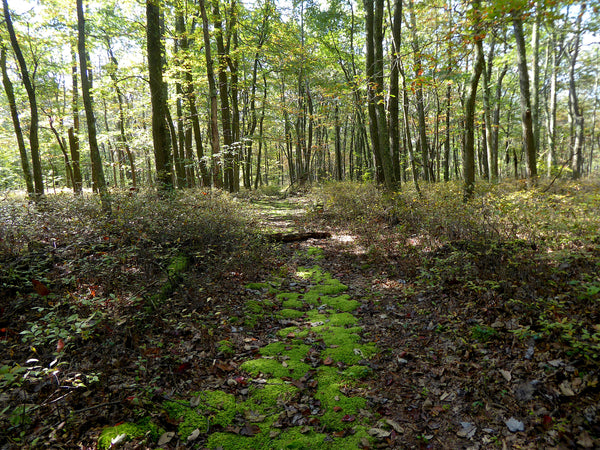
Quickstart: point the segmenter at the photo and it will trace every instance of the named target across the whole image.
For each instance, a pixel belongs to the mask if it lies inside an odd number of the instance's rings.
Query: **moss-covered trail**
[[[346,293],[349,288],[316,264],[323,258],[322,249],[315,247],[306,247],[295,255],[307,264],[261,283],[251,283],[245,287],[250,298],[245,301],[243,323],[236,317],[235,329],[241,331],[265,327],[273,330],[265,344],[251,357],[224,368],[227,373],[218,387],[163,401],[158,411],[144,417],[137,423],[125,423],[104,430],[99,441],[99,448],[109,448],[112,443],[138,438],[163,448],[176,448],[180,445],[208,449],[370,448],[374,439],[384,438],[399,430],[397,424],[378,420],[376,413],[369,410],[362,381],[373,374],[368,361],[377,350],[375,343],[363,342],[361,325],[355,313],[361,303]],[[297,205],[258,205],[264,221],[263,228],[267,233],[283,229],[287,232],[298,230],[295,219],[302,214]],[[220,352],[235,357],[235,346],[228,340],[220,342]]]
[[[269,343],[261,348],[255,358],[244,361],[219,390],[190,393],[189,397],[165,402],[161,405],[169,422],[177,424],[176,434],[168,434],[147,420],[139,424],[124,424],[104,430],[99,446],[106,449],[116,437],[124,434],[139,435],[150,432],[157,438],[168,436],[182,443],[198,441],[197,448],[250,449],[299,448],[368,448],[372,434],[386,434],[385,428],[393,429],[390,424],[378,424],[373,412],[368,411],[366,399],[361,396],[361,380],[371,375],[369,359],[377,350],[374,343],[362,342],[360,322],[353,314],[360,304],[346,293],[346,286],[316,265],[306,268],[300,267],[287,283],[294,290],[281,290],[282,280],[251,284],[246,287],[256,298],[246,302],[246,326],[257,326],[261,320],[274,320],[281,325]],[[321,256],[317,248],[307,251],[315,260]]]

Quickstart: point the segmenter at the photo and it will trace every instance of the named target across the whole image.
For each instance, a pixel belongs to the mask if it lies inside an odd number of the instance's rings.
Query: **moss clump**
[[[319,387],[315,396],[321,403],[325,412],[320,418],[321,424],[326,430],[337,431],[353,427],[355,422],[345,422],[340,419],[347,415],[357,415],[360,409],[364,408],[366,404],[366,399],[358,397],[348,397],[340,392],[340,388],[343,383],[343,378],[337,373],[337,369],[333,367],[321,367],[318,373]]]
[[[269,449],[273,447],[270,445],[271,440],[268,434],[263,431],[261,426],[261,432],[253,436],[246,436],[230,433],[217,432],[209,435],[205,448],[212,449],[243,450],[248,450]]]
[[[298,388],[287,383],[280,379],[275,378],[269,380],[269,383],[252,391],[246,405],[254,406],[255,409],[262,413],[272,412],[280,409],[279,402],[287,402],[294,394],[298,392]]]
[[[312,322],[322,322],[330,326],[343,327],[347,327],[356,324],[358,321],[358,319],[348,312],[331,314],[324,314],[318,310],[311,310],[306,313],[308,319]],[[361,332],[363,328],[357,327],[353,327],[351,332],[357,333]]]
[[[273,307],[273,302],[269,300],[248,300],[245,304],[245,308],[248,312],[256,314],[262,313],[266,313],[266,310],[270,311]]]
[[[307,255],[318,261],[324,259],[323,249],[318,247],[309,247],[307,250]]]
[[[303,339],[307,337],[310,331],[309,329],[302,329],[298,327],[294,326],[290,327],[287,327],[282,329],[277,332],[277,336],[285,338],[289,336],[287,335],[294,334],[295,338],[299,339]]]
[[[270,375],[277,378],[288,377],[295,379],[301,378],[306,372],[310,370],[310,366],[303,362],[291,359],[285,362],[285,365],[282,363],[273,359],[260,358],[244,362],[240,367],[244,370],[255,376],[261,373]]]
[[[106,449],[111,448],[111,441],[117,437],[124,434],[128,436],[128,439],[134,439],[146,436],[153,442],[157,440],[164,430],[163,430],[153,423],[147,418],[140,422],[136,423],[125,423],[112,427],[105,428],[102,432],[98,440],[98,449]]]
[[[304,307],[304,303],[300,300],[296,299],[287,299],[289,300],[285,300],[281,303],[283,308],[296,309],[301,309]]]
[[[220,391],[203,391],[197,394],[200,398],[197,407],[193,407],[174,402],[165,402],[163,405],[168,414],[172,419],[181,420],[178,428],[178,432],[181,438],[186,439],[196,429],[203,431],[209,429],[209,425],[212,426],[217,425],[224,428],[232,423],[239,409],[236,403],[234,396]]]
[[[295,292],[284,292],[276,295],[276,299],[279,301],[292,300],[297,300],[300,296],[302,294]]]
[[[366,378],[372,374],[372,369],[366,366],[352,365],[342,372],[342,375],[347,378],[354,379],[362,379]]]
[[[357,300],[350,300],[350,296],[346,294],[343,295],[334,297],[328,296],[322,296],[320,299],[321,304],[329,306],[332,309],[337,311],[348,312],[356,310],[360,304]]]
[[[314,290],[310,290],[303,295],[303,302],[309,305],[317,306],[321,305],[321,300],[322,294]]]
[[[246,289],[255,290],[259,290],[266,289],[270,288],[270,285],[268,283],[262,282],[256,282],[254,283],[249,283],[246,285]]]
[[[167,268],[167,271],[169,278],[175,277],[186,271],[189,265],[189,260],[186,256],[180,255],[173,258],[170,262]]]
[[[296,274],[297,277],[308,280],[309,279],[313,280],[314,282],[319,283],[327,281],[333,279],[329,273],[324,273],[320,267],[315,265],[311,268],[298,267]]]
[[[332,442],[326,442],[327,435],[322,433],[317,433],[313,431],[306,433],[302,433],[299,427],[296,427],[288,429],[278,436],[274,444],[273,448],[280,449],[328,449],[332,448]]]
[[[217,347],[218,352],[219,352],[226,356],[230,357],[234,355],[235,355],[235,346],[231,341],[227,340],[222,340],[218,342]]]
[[[283,318],[291,319],[295,318],[299,318],[305,315],[305,313],[296,309],[293,309],[285,308],[280,310],[277,314],[278,317]]]
[[[348,289],[348,287],[340,282],[340,281],[336,279],[328,280],[323,284],[320,284],[310,289],[313,291],[323,295],[332,295],[337,294],[344,291]]]

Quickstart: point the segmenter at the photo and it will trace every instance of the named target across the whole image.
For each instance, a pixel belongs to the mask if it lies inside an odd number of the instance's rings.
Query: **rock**
[[[516,433],[514,432],[524,431],[525,429],[524,423],[512,417],[506,421],[505,422],[506,425],[511,432]]]

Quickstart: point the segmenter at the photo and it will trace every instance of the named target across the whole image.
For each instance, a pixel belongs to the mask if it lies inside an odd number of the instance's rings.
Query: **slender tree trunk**
[[[424,177],[426,181],[434,181],[434,176],[430,161],[429,153],[430,153],[427,131],[425,112],[425,108],[422,78],[423,67],[420,47],[416,33],[416,19],[414,9],[414,4],[413,0],[409,0],[408,4],[409,8],[409,14],[411,22],[411,45],[414,53],[416,85],[415,88],[416,104],[418,119],[419,140],[421,149]]]
[[[541,16],[542,12],[536,9],[532,35],[532,90],[531,97],[532,119],[534,146],[538,152],[540,148],[540,109],[539,105],[540,101],[540,77],[539,50],[540,44],[539,40],[541,20]]]
[[[12,48],[18,63],[20,70],[22,81],[27,93],[30,107],[30,117],[29,136],[33,173],[34,190],[36,198],[44,195],[44,188],[41,161],[39,151],[39,138],[38,134],[39,128],[39,119],[35,89],[31,78],[14,29],[8,5],[7,0],[2,0],[5,23],[9,36]]]
[[[80,125],[79,112],[78,74],[76,49],[72,47],[72,101],[71,106],[73,121],[73,127],[69,128],[68,131],[69,146],[71,155],[71,159],[73,167],[73,178],[74,176],[73,188],[75,195],[79,195],[82,193],[83,183],[80,164],[80,157],[79,134]]]
[[[474,0],[473,5],[476,20],[475,29],[475,39],[476,59],[473,66],[473,72],[469,84],[469,90],[465,102],[465,141],[463,155],[464,196],[465,202],[473,196],[474,191],[475,173],[475,150],[474,146],[475,128],[474,124],[475,114],[475,106],[477,93],[478,83],[484,68],[484,56],[482,38],[479,34],[480,33],[479,16],[480,0]]]
[[[502,98],[502,88],[503,80],[508,70],[508,66],[504,66],[498,75],[496,83],[495,102],[491,126],[492,135],[491,144],[491,152],[490,150],[492,161],[491,160],[492,180],[496,179],[497,180],[499,176],[498,160],[499,156],[499,137],[501,100]]]
[[[220,99],[222,132],[224,149],[223,153],[224,175],[224,184],[226,189],[230,192],[235,192],[234,171],[233,154],[234,150],[232,146],[233,142],[232,136],[231,119],[231,110],[229,105],[228,78],[226,70],[228,66],[227,60],[228,56],[224,43],[223,36],[223,29],[221,16],[217,0],[213,4],[214,28],[219,62],[217,70],[218,82],[218,90]]]
[[[2,47],[0,50],[0,63],[2,74],[3,83],[8,102],[18,147],[19,151],[22,169],[28,195],[33,198],[35,194],[33,180],[31,173],[27,151],[20,122],[14,94],[13,85],[8,75],[6,57],[6,50],[1,42]]]
[[[402,78],[403,111],[403,115],[406,146],[408,153],[414,185],[419,197],[421,196],[420,187],[418,181],[418,176],[415,161],[410,130],[409,111],[409,101],[406,84],[406,80],[403,68],[399,66],[400,74]]]
[[[82,0],[77,0],[78,34],[78,49],[81,78],[82,95],[86,116],[86,120],[88,131],[88,136],[92,166],[93,179],[96,183],[96,187],[100,195],[103,212],[111,214],[111,205],[109,197],[96,135],[96,122],[93,109],[93,103],[91,93],[91,85],[88,70],[88,60],[85,42],[85,23]]]
[[[569,94],[570,114],[571,120],[574,126],[574,136],[572,148],[572,173],[574,179],[578,179],[582,176],[583,168],[583,152],[584,130],[584,120],[576,90],[575,69],[580,47],[581,25],[582,17],[586,9],[584,3],[577,18],[575,27],[574,36],[571,48],[569,72]]]
[[[490,47],[487,59],[484,63],[483,80],[483,93],[484,115],[484,122],[485,126],[484,131],[485,147],[486,153],[485,155],[487,164],[486,171],[487,177],[492,183],[496,183],[498,179],[498,174],[497,155],[494,155],[493,148],[493,131],[490,83],[493,67],[495,41],[492,36]]]
[[[532,184],[536,185],[537,179],[537,151],[533,131],[533,124],[530,94],[530,87],[526,55],[526,49],[523,30],[522,13],[518,10],[511,11],[515,39],[517,46],[518,63],[520,86],[521,112],[521,116],[523,140],[523,145],[527,162],[528,176]]]
[[[146,0],[146,7],[147,29],[146,29],[149,75],[152,110],[152,131],[158,191],[168,191],[172,189],[172,171],[168,131],[166,120],[167,114],[167,108],[163,78],[163,66],[164,62],[163,55],[164,49],[162,43],[160,9],[158,0]]]
[[[67,150],[65,141],[60,135],[54,126],[53,119],[51,116],[48,116],[49,123],[49,127],[56,140],[63,155],[65,163],[65,169],[67,180],[67,185],[73,187],[73,173]]]
[[[218,95],[214,73],[210,39],[209,24],[205,4],[205,0],[199,0],[199,4],[203,26],[203,35],[205,47],[205,54],[207,75],[209,87],[210,105],[210,125],[211,147],[213,162],[213,183],[215,187],[222,187],[222,182],[221,178],[219,157],[220,151],[220,141],[218,125]]]
[[[399,112],[400,95],[399,90],[399,75],[401,33],[402,13],[402,0],[395,0],[394,5],[392,29],[392,53],[390,75],[389,121],[390,121],[389,129],[393,171],[393,178],[395,183],[401,183],[400,162],[400,143]]]

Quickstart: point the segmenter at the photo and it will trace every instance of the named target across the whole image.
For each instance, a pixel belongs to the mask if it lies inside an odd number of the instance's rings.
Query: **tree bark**
[[[68,128],[68,136],[71,159],[73,167],[73,188],[75,195],[79,195],[82,193],[83,183],[80,164],[80,156],[79,133],[80,126],[79,111],[78,74],[76,49],[72,46],[71,50],[72,60],[72,93],[71,108],[73,120],[73,127]]]
[[[93,103],[91,93],[91,85],[88,70],[88,58],[86,50],[85,37],[85,23],[82,0],[77,0],[78,34],[78,49],[83,101],[86,115],[86,121],[88,129],[88,136],[93,178],[100,196],[103,210],[106,214],[111,214],[111,205],[108,193],[101,159],[97,141],[95,116],[93,110]]]
[[[480,0],[473,1],[473,7],[476,18],[475,29],[475,38],[476,59],[473,66],[473,72],[469,84],[469,89],[465,101],[465,141],[463,155],[464,196],[464,200],[466,201],[472,198],[474,192],[475,172],[475,128],[474,124],[475,114],[475,105],[479,80],[484,69],[484,57],[482,39],[480,35],[479,17]]]
[[[31,173],[28,156],[26,148],[15,99],[13,85],[8,75],[6,57],[6,50],[1,42],[2,47],[0,50],[0,67],[1,67],[3,83],[8,102],[20,156],[21,165],[28,195],[32,199],[35,194],[33,179]]]
[[[517,45],[518,65],[520,85],[521,115],[523,141],[523,145],[526,157],[528,177],[533,185],[537,184],[537,151],[533,131],[533,124],[531,104],[529,76],[527,66],[526,49],[523,29],[522,12],[518,10],[511,11],[515,40]]]
[[[583,168],[583,152],[584,130],[584,120],[576,90],[575,72],[576,68],[576,64],[580,48],[581,26],[582,17],[586,9],[584,3],[577,18],[575,28],[573,40],[571,46],[571,51],[569,65],[569,90],[570,118],[573,125],[574,136],[572,140],[572,169],[573,179],[578,179],[582,176]]]
[[[399,88],[399,74],[400,54],[402,11],[402,0],[395,0],[394,5],[392,29],[392,52],[390,74],[389,122],[389,130],[393,172],[393,178],[395,183],[401,183],[400,162],[400,143],[399,112],[400,95]]]
[[[213,162],[213,185],[216,187],[221,187],[222,183],[220,167],[220,141],[218,125],[218,94],[215,79],[210,40],[209,23],[206,11],[205,0],[199,0],[199,4],[203,26],[203,34],[205,50],[206,68],[209,87],[210,105],[210,125],[211,147]]]
[[[163,55],[164,49],[161,40],[160,9],[158,0],[147,0],[146,5],[148,66],[152,109],[152,131],[158,191],[167,191],[172,189],[171,159],[170,154],[168,130],[166,121],[167,109],[163,78]]]
[[[19,44],[17,40],[8,5],[7,0],[2,0],[4,17],[12,48],[18,63],[20,70],[22,81],[27,93],[30,107],[30,118],[29,137],[33,172],[34,192],[37,199],[44,195],[44,189],[41,162],[39,150],[39,119],[35,89]]]

